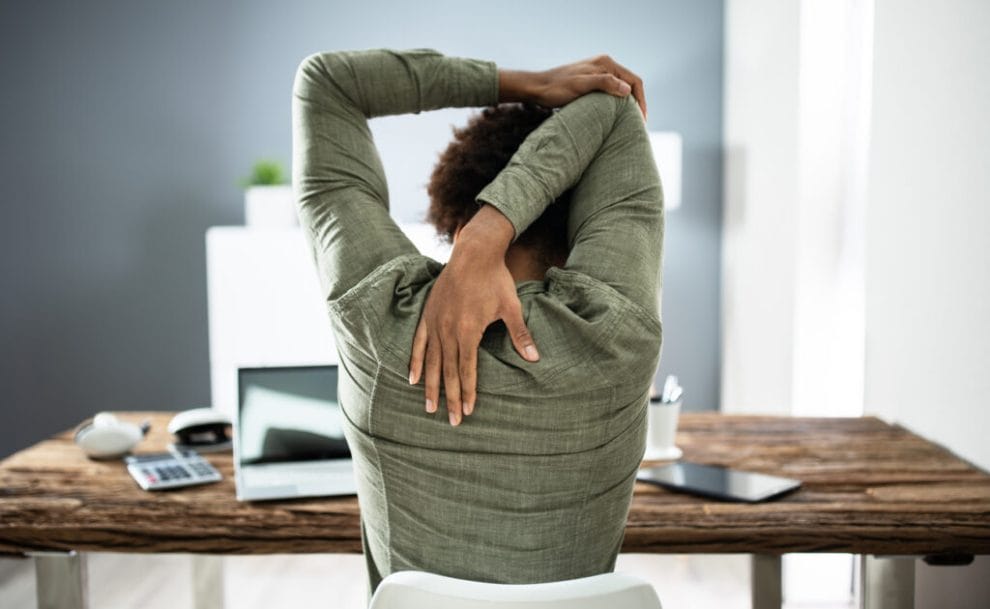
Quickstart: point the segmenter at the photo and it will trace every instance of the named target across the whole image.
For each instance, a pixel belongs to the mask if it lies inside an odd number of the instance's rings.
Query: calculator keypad
[[[222,479],[222,475],[207,461],[194,451],[186,450],[179,452],[160,453],[129,456],[125,459],[129,472],[144,490],[157,490],[187,486],[218,481]]]

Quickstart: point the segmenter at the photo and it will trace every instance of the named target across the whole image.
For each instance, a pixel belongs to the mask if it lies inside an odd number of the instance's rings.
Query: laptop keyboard
[[[290,465],[261,467],[255,466],[245,468],[242,472],[243,480],[248,487],[278,486],[306,484],[322,477],[329,477],[340,478],[353,476],[353,465],[351,460],[340,460],[342,461],[307,463],[298,463]]]

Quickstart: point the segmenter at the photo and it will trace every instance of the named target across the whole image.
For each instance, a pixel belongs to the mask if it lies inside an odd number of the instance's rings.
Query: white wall
[[[983,234],[990,228],[990,119],[990,2],[875,1],[829,0],[726,0],[725,116],[726,180],[723,255],[723,411],[792,414],[877,414],[937,441],[984,468],[990,468],[990,408],[990,249]],[[917,607],[990,607],[990,559],[966,568],[931,568],[918,561]],[[800,563],[790,560],[784,568],[795,574]]]
[[[877,0],[876,13],[874,100],[867,227],[867,366],[866,391],[868,408],[942,443],[986,469],[990,469],[990,320],[990,145],[990,3],[980,0],[942,2]]]
[[[798,195],[794,202],[796,209],[796,234],[793,384],[791,414],[815,416],[857,416],[862,413],[864,355],[863,351],[864,313],[864,189],[869,121],[872,0],[801,0],[800,7],[799,86]]]
[[[937,2],[921,0],[876,0],[873,102],[867,223],[866,310],[866,408],[940,443],[986,470],[990,468],[990,305],[990,247],[986,238],[990,223],[990,39],[990,4],[984,0]],[[984,608],[990,606],[990,559],[984,557],[968,568],[929,568],[919,562],[917,607]]]
[[[858,415],[862,408],[862,178],[867,114],[863,102],[869,96],[866,78],[869,4],[850,0],[765,0],[753,1],[729,0],[726,5],[725,83],[725,214],[723,224],[723,412],[817,415]],[[786,555],[783,565],[784,593],[789,606],[829,603],[839,605],[850,600],[852,556],[846,555]]]
[[[787,414],[790,410],[792,389],[795,223],[794,203],[797,193],[799,4],[789,0],[726,1],[725,20],[724,184],[722,311],[723,318],[721,411]]]
[[[866,410],[913,427],[990,469],[990,444],[981,432],[990,426],[990,373],[990,252],[983,235],[990,226],[990,121],[985,108],[990,108],[990,3],[980,1],[877,3],[874,25],[826,0],[729,0],[726,5],[725,214],[723,245],[723,411],[831,414],[816,400],[835,370],[810,358],[831,344],[820,328],[839,327],[826,304],[848,285],[842,267],[865,266],[866,290],[865,367]],[[848,37],[855,27],[869,27],[875,35],[873,72],[856,62],[871,62],[869,48],[853,57],[847,46],[820,34],[830,29]],[[866,261],[855,257],[859,229],[866,230]],[[846,351],[855,362],[857,345],[848,341],[837,349]],[[872,142],[861,163],[856,160],[866,148],[866,133]],[[866,208],[864,221],[857,218],[856,204]]]
[[[754,1],[729,0],[726,6],[725,83],[725,212],[723,224],[723,411],[854,417],[862,412],[863,328],[863,184],[869,101],[870,2],[859,0],[764,0]]]

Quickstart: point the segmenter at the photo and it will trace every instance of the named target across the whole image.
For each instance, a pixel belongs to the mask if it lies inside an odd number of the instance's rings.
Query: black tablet
[[[799,480],[714,466],[685,462],[679,462],[662,466],[642,468],[637,475],[637,480],[658,485],[673,490],[721,500],[751,502],[758,502],[777,497],[799,488],[801,484]]]

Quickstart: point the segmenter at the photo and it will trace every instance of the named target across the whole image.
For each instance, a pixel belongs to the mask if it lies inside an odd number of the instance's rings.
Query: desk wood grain
[[[756,505],[713,502],[638,483],[628,519],[623,551],[659,553],[734,553],[845,552],[871,554],[990,554],[990,476],[944,449],[904,429],[873,418],[797,418],[684,413],[677,438],[686,460],[723,465],[802,479],[803,489],[776,501]],[[357,498],[326,498],[244,503],[235,500],[231,454],[204,454],[225,476],[219,483],[153,494],[139,489],[120,461],[90,461],[72,441],[72,429],[0,461],[0,553],[13,554],[41,550],[65,550],[144,553],[179,552],[243,554],[361,552]],[[173,412],[117,413],[125,421],[151,420],[153,429],[136,453],[162,451],[169,439],[165,427]]]

